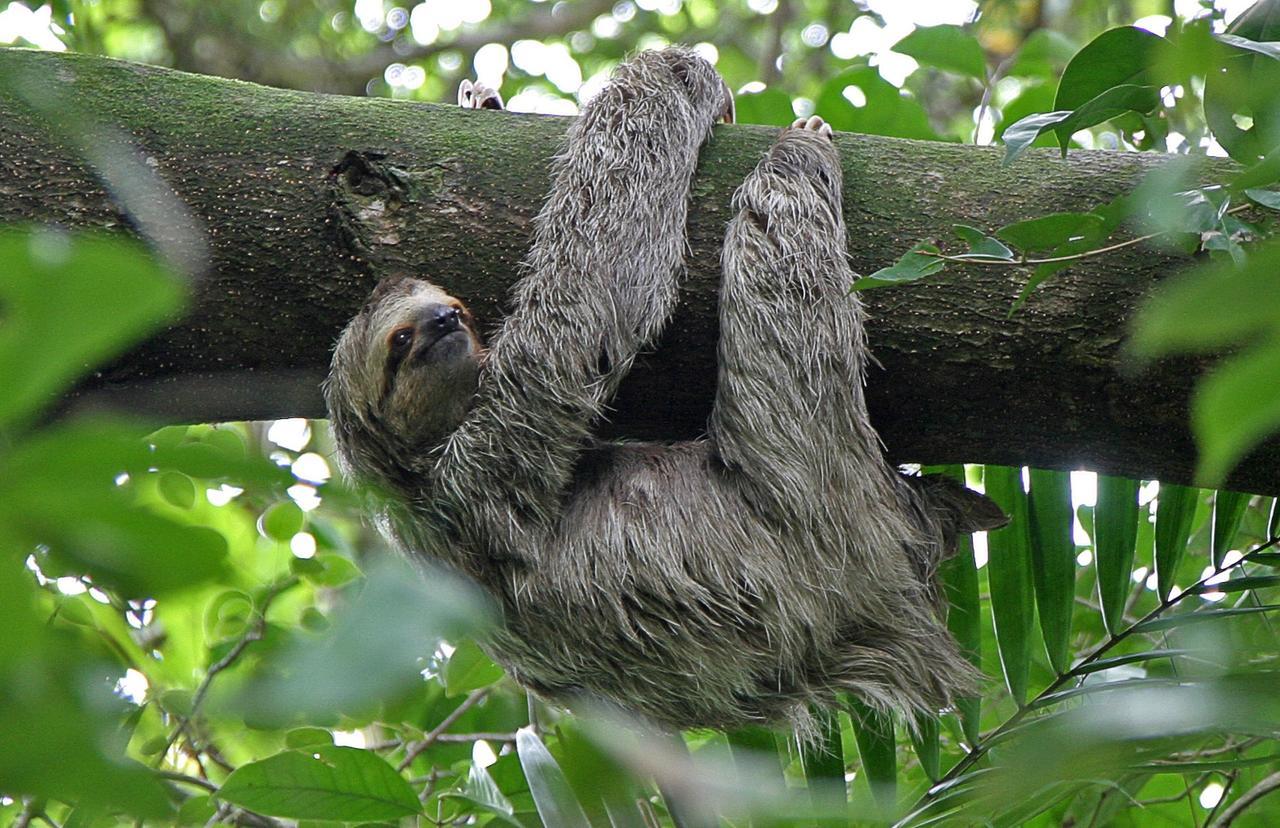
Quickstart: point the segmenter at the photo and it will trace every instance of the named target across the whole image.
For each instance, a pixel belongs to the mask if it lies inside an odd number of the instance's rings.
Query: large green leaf
[[[1161,482],[1159,491],[1155,530],[1155,562],[1160,600],[1167,599],[1173,589],[1177,571],[1186,549],[1199,499],[1199,489]]]
[[[979,577],[974,559],[971,535],[965,534],[957,538],[957,551],[953,557],[943,562],[940,571],[940,577],[944,586],[949,606],[947,621],[949,630],[956,640],[966,658],[977,667],[981,667],[982,611],[979,590]],[[958,698],[956,705],[965,737],[972,744],[977,744],[980,734],[981,696]],[[960,481],[964,482],[964,468],[957,465],[935,469]]]
[[[854,290],[864,290],[877,287],[890,286],[912,282],[940,272],[945,268],[945,262],[936,255],[939,251],[935,245],[924,243],[916,245],[899,259],[895,264],[881,269],[870,275],[859,279],[853,285]]]
[[[916,100],[904,96],[901,90],[884,79],[874,67],[858,66],[842,72],[825,82],[816,102],[816,112],[824,117],[837,130],[898,137],[938,140],[938,136],[931,126],[924,110]],[[850,87],[860,90],[861,103],[857,106],[845,97],[845,90]]]
[[[1028,116],[1009,126],[1002,132],[1006,147],[1005,164],[1011,163],[1044,132],[1052,130],[1056,133],[1064,155],[1071,136],[1075,132],[1104,122],[1128,112],[1146,113],[1156,108],[1160,101],[1158,88],[1149,86],[1121,85],[1107,89],[1073,110],[1061,110]]]
[[[563,826],[567,828],[589,828],[585,814],[562,771],[539,737],[531,728],[525,727],[517,732],[517,751],[539,814],[546,826]]]
[[[1075,213],[1065,212],[1046,215],[1013,223],[999,228],[994,235],[1025,252],[1052,249],[1073,239],[1083,237],[1091,230],[1100,226],[1103,222],[1100,217],[1090,213]]]
[[[941,774],[940,731],[938,718],[921,715],[916,717],[915,727],[910,730],[910,735],[913,747],[922,768],[930,780],[937,780]]]
[[[918,27],[894,44],[893,51],[912,57],[921,64],[972,77],[980,81],[986,81],[986,60],[982,47],[974,36],[957,25],[939,25],[930,27]]]
[[[1109,632],[1116,635],[1123,627],[1123,612],[1132,584],[1132,573],[1137,535],[1139,481],[1107,475],[1098,475],[1097,502],[1094,516],[1095,530],[1095,556],[1099,593],[1104,621]]]
[[[1034,469],[1030,472],[1029,505],[1033,575],[1041,629],[1051,666],[1058,672],[1064,672],[1070,665],[1070,635],[1075,596],[1076,557],[1073,534],[1074,516],[1071,499],[1070,476],[1067,472]]]
[[[869,708],[860,702],[855,702],[853,706],[855,723],[855,735],[864,772],[872,793],[879,807],[886,813],[892,813],[896,806],[897,788],[897,772],[896,743],[892,715]]]
[[[1212,518],[1211,557],[1215,567],[1221,568],[1235,538],[1251,496],[1240,492],[1223,490],[1216,493]],[[1272,376],[1280,377],[1280,373]],[[1280,363],[1276,363],[1279,370]]]
[[[472,639],[463,639],[456,647],[445,666],[442,677],[449,693],[455,695],[466,693],[493,684],[503,677],[504,671],[489,658]]]
[[[6,230],[0,233],[0,262],[4,262],[4,276],[0,281],[0,299],[4,324],[0,326],[0,377],[4,377],[4,391],[0,396],[0,427],[32,416],[88,369],[121,352],[123,348],[174,315],[181,306],[185,290],[137,241],[103,234],[69,234],[48,229]]]
[[[1165,39],[1141,28],[1127,26],[1109,30],[1098,36],[1077,53],[1067,66],[1060,81],[1054,105],[1054,110],[1077,110],[1117,88],[1159,87],[1164,84],[1152,74],[1152,67],[1158,65],[1169,46]],[[1065,124],[1057,132],[1060,145],[1065,152],[1072,131],[1108,120],[1113,114],[1089,124],[1081,124],[1069,129]],[[1143,113],[1154,107],[1155,103],[1146,108],[1127,107]]]
[[[1280,428],[1280,384],[1275,380],[1280,374],[1280,338],[1248,349],[1216,366],[1197,386],[1192,402],[1192,423],[1200,453],[1197,472],[1199,479],[1209,485],[1219,485],[1238,461],[1253,447]]]
[[[1019,705],[1025,704],[1033,620],[1033,589],[1029,543],[1029,525],[1026,497],[1022,487],[1021,470],[1017,468],[987,465],[984,475],[984,491],[1011,519],[1007,526],[988,533],[988,577],[991,589],[991,605],[997,641],[1006,681],[1013,697]]]
[[[413,788],[384,760],[372,752],[355,748],[329,745],[313,747],[303,751],[288,751],[240,766],[228,776],[217,794],[218,798],[265,815],[296,819],[313,819],[363,822],[398,819],[421,813],[421,806]]]

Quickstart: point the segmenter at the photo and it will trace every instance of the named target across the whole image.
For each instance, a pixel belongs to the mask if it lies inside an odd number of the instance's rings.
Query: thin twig
[[[1106,254],[1165,235],[1175,231],[1159,231],[1130,239],[1104,247],[1069,255],[1041,258],[1028,258],[1024,256],[1017,259],[1008,259],[978,255],[955,256],[927,250],[917,250],[912,252],[951,263],[990,266],[1019,267],[1075,261]],[[1233,214],[1252,208],[1252,204],[1243,204],[1227,210],[1225,214]]]
[[[454,710],[420,741],[413,743],[407,748],[405,757],[398,767],[400,771],[405,770],[417,756],[437,742],[447,729],[476,704],[485,698],[491,691],[493,687],[486,687],[474,691]]]
[[[192,785],[203,789],[211,793],[216,793],[219,787],[208,780],[173,771],[159,770],[155,773],[162,778],[179,783]]]

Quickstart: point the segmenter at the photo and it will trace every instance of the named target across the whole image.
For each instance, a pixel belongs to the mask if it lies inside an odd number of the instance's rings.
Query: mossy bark
[[[75,399],[109,401],[174,422],[324,415],[318,390],[335,336],[383,273],[404,272],[429,278],[465,299],[491,327],[500,320],[547,183],[547,168],[567,119],[285,91],[93,57],[0,49],[0,221],[106,228],[136,226],[83,153],[67,140],[67,123],[52,123],[32,108],[32,80],[60,99],[48,112],[79,113],[74,131],[110,129],[123,137],[187,207],[207,245],[207,259],[188,317],[82,385]],[[1189,260],[1142,245],[1080,262],[1040,289],[1017,315],[1006,314],[1029,274],[1018,268],[958,268],[914,286],[868,292],[872,347],[882,366],[869,378],[872,413],[894,460],[926,463],[981,462],[1077,468],[1187,482],[1194,464],[1186,407],[1199,367],[1183,362],[1133,374],[1119,355],[1130,313],[1153,284]],[[1055,211],[1088,209],[1132,188],[1160,156],[1103,152],[1034,152],[1005,168],[998,149],[841,134],[850,256],[854,269],[866,273],[890,263],[919,239],[947,240],[954,222],[989,228]],[[688,273],[677,314],[662,342],[635,367],[603,431],[639,438],[682,438],[702,431],[714,388],[719,247],[732,193],[772,140],[774,129],[721,125],[703,154],[690,208]],[[1234,484],[1255,491],[1280,491],[1280,446],[1272,441],[1239,469]],[[1230,167],[1210,161],[1205,176],[1221,177]],[[19,96],[2,79],[24,78]]]

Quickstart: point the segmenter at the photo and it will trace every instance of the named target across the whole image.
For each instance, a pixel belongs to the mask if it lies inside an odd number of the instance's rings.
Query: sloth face
[[[474,397],[485,352],[469,311],[460,301],[428,282],[409,278],[384,279],[376,288],[367,305],[342,334],[336,349],[328,393],[331,412],[349,406],[356,419],[386,431],[408,445],[440,440],[461,423]]]

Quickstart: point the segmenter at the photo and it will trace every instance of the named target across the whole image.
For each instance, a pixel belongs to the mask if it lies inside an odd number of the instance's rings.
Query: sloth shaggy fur
[[[410,557],[443,563],[475,579],[501,607],[502,625],[484,645],[518,682],[555,701],[592,698],[674,728],[785,722],[807,732],[814,708],[832,707],[846,691],[876,707],[930,713],[975,690],[975,675],[941,621],[934,573],[960,533],[1002,524],[1005,518],[987,499],[943,478],[906,478],[887,465],[865,409],[865,320],[846,261],[839,158],[828,129],[816,120],[785,130],[736,194],[724,244],[717,395],[705,439],[677,443],[599,442],[591,433],[639,350],[653,342],[673,312],[685,243],[686,205],[700,147],[733,101],[713,67],[684,48],[634,56],[582,111],[553,165],[551,191],[539,216],[512,312],[486,351],[461,303],[425,280],[385,279],[339,339],[326,394],[342,467],[375,489],[378,526]]]

